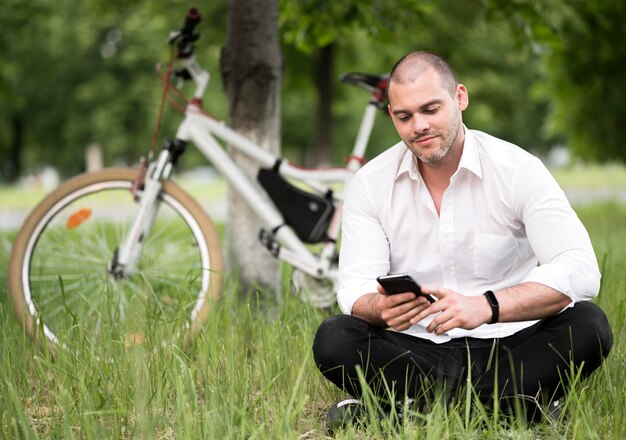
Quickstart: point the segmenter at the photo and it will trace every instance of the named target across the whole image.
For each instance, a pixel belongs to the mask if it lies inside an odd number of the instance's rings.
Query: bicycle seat
[[[348,72],[340,75],[340,81],[345,83],[358,85],[369,91],[377,90],[384,90],[386,87],[388,76],[388,74],[375,75],[352,72]]]
[[[341,75],[340,77],[340,81],[345,83],[357,85],[371,92],[373,98],[378,105],[383,105],[386,100],[386,90],[388,78],[388,74],[373,75],[354,72],[349,72]]]

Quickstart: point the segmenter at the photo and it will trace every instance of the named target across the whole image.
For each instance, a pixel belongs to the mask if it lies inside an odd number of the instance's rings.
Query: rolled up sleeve
[[[517,186],[522,217],[530,244],[540,264],[525,277],[524,281],[544,284],[570,297],[573,303],[593,299],[599,292],[601,275],[589,235],[584,226],[572,208],[563,192],[546,168],[541,164],[534,163],[530,169],[526,169],[526,175]]]

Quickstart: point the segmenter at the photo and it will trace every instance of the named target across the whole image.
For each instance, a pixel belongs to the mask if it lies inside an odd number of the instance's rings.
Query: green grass
[[[565,188],[584,188],[588,189],[626,187],[626,167],[621,164],[609,164],[605,165],[591,164],[577,164],[553,170],[552,173],[561,186]]]
[[[30,208],[34,206],[45,197],[48,191],[42,188],[29,188],[13,185],[9,186],[3,185],[0,188],[0,205],[3,209]]]
[[[105,438],[310,439],[325,438],[324,419],[327,406],[345,396],[323,379],[314,366],[310,348],[315,329],[327,314],[305,305],[289,293],[281,303],[238,295],[236,280],[227,279],[224,295],[192,348],[185,352],[176,347],[162,347],[150,352],[139,345],[128,350],[120,343],[112,340],[107,347],[86,348],[78,353],[62,352],[53,360],[44,348],[35,346],[19,327],[6,292],[6,267],[13,234],[0,234],[0,363],[0,438]],[[603,368],[587,380],[575,382],[566,402],[571,417],[564,425],[508,426],[492,416],[480,412],[470,416],[466,412],[468,402],[463,401],[452,408],[434,407],[431,412],[415,416],[399,425],[369,423],[362,427],[351,427],[337,434],[336,438],[349,439],[425,438],[432,439],[483,438],[540,439],[626,439],[626,309],[624,292],[626,288],[626,205],[597,204],[577,208],[579,215],[588,228],[603,271],[602,290],[596,301],[608,314],[615,336],[615,345]],[[113,354],[113,361],[105,361],[95,356],[99,349]]]

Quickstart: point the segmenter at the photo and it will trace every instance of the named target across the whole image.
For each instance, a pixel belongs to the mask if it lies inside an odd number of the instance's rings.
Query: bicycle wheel
[[[222,261],[219,239],[214,226],[199,204],[173,182],[166,182],[160,196],[160,207],[150,236],[145,238],[143,251],[135,275],[118,279],[109,274],[109,269],[114,253],[132,222],[138,207],[130,191],[135,175],[133,170],[110,169],[81,175],[66,182],[44,199],[27,218],[15,241],[10,259],[9,290],[18,318],[28,334],[41,341],[45,337],[54,347],[87,343],[96,346],[107,340],[125,343],[163,344],[178,337],[186,345],[208,317],[212,302],[221,295]]]

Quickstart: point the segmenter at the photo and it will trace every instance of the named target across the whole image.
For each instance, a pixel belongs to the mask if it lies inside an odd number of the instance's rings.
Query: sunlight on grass
[[[614,163],[605,165],[593,164],[579,164],[551,170],[552,173],[561,186],[565,188],[581,188],[586,189],[609,188],[622,188],[626,187],[626,166]]]
[[[30,208],[34,206],[46,196],[54,188],[46,189],[39,187],[29,187],[18,185],[0,185],[0,205],[2,209],[19,208]],[[204,180],[196,178],[192,179],[173,179],[200,201],[209,201],[223,198],[226,193],[226,184],[224,180],[220,178],[202,181]]]

